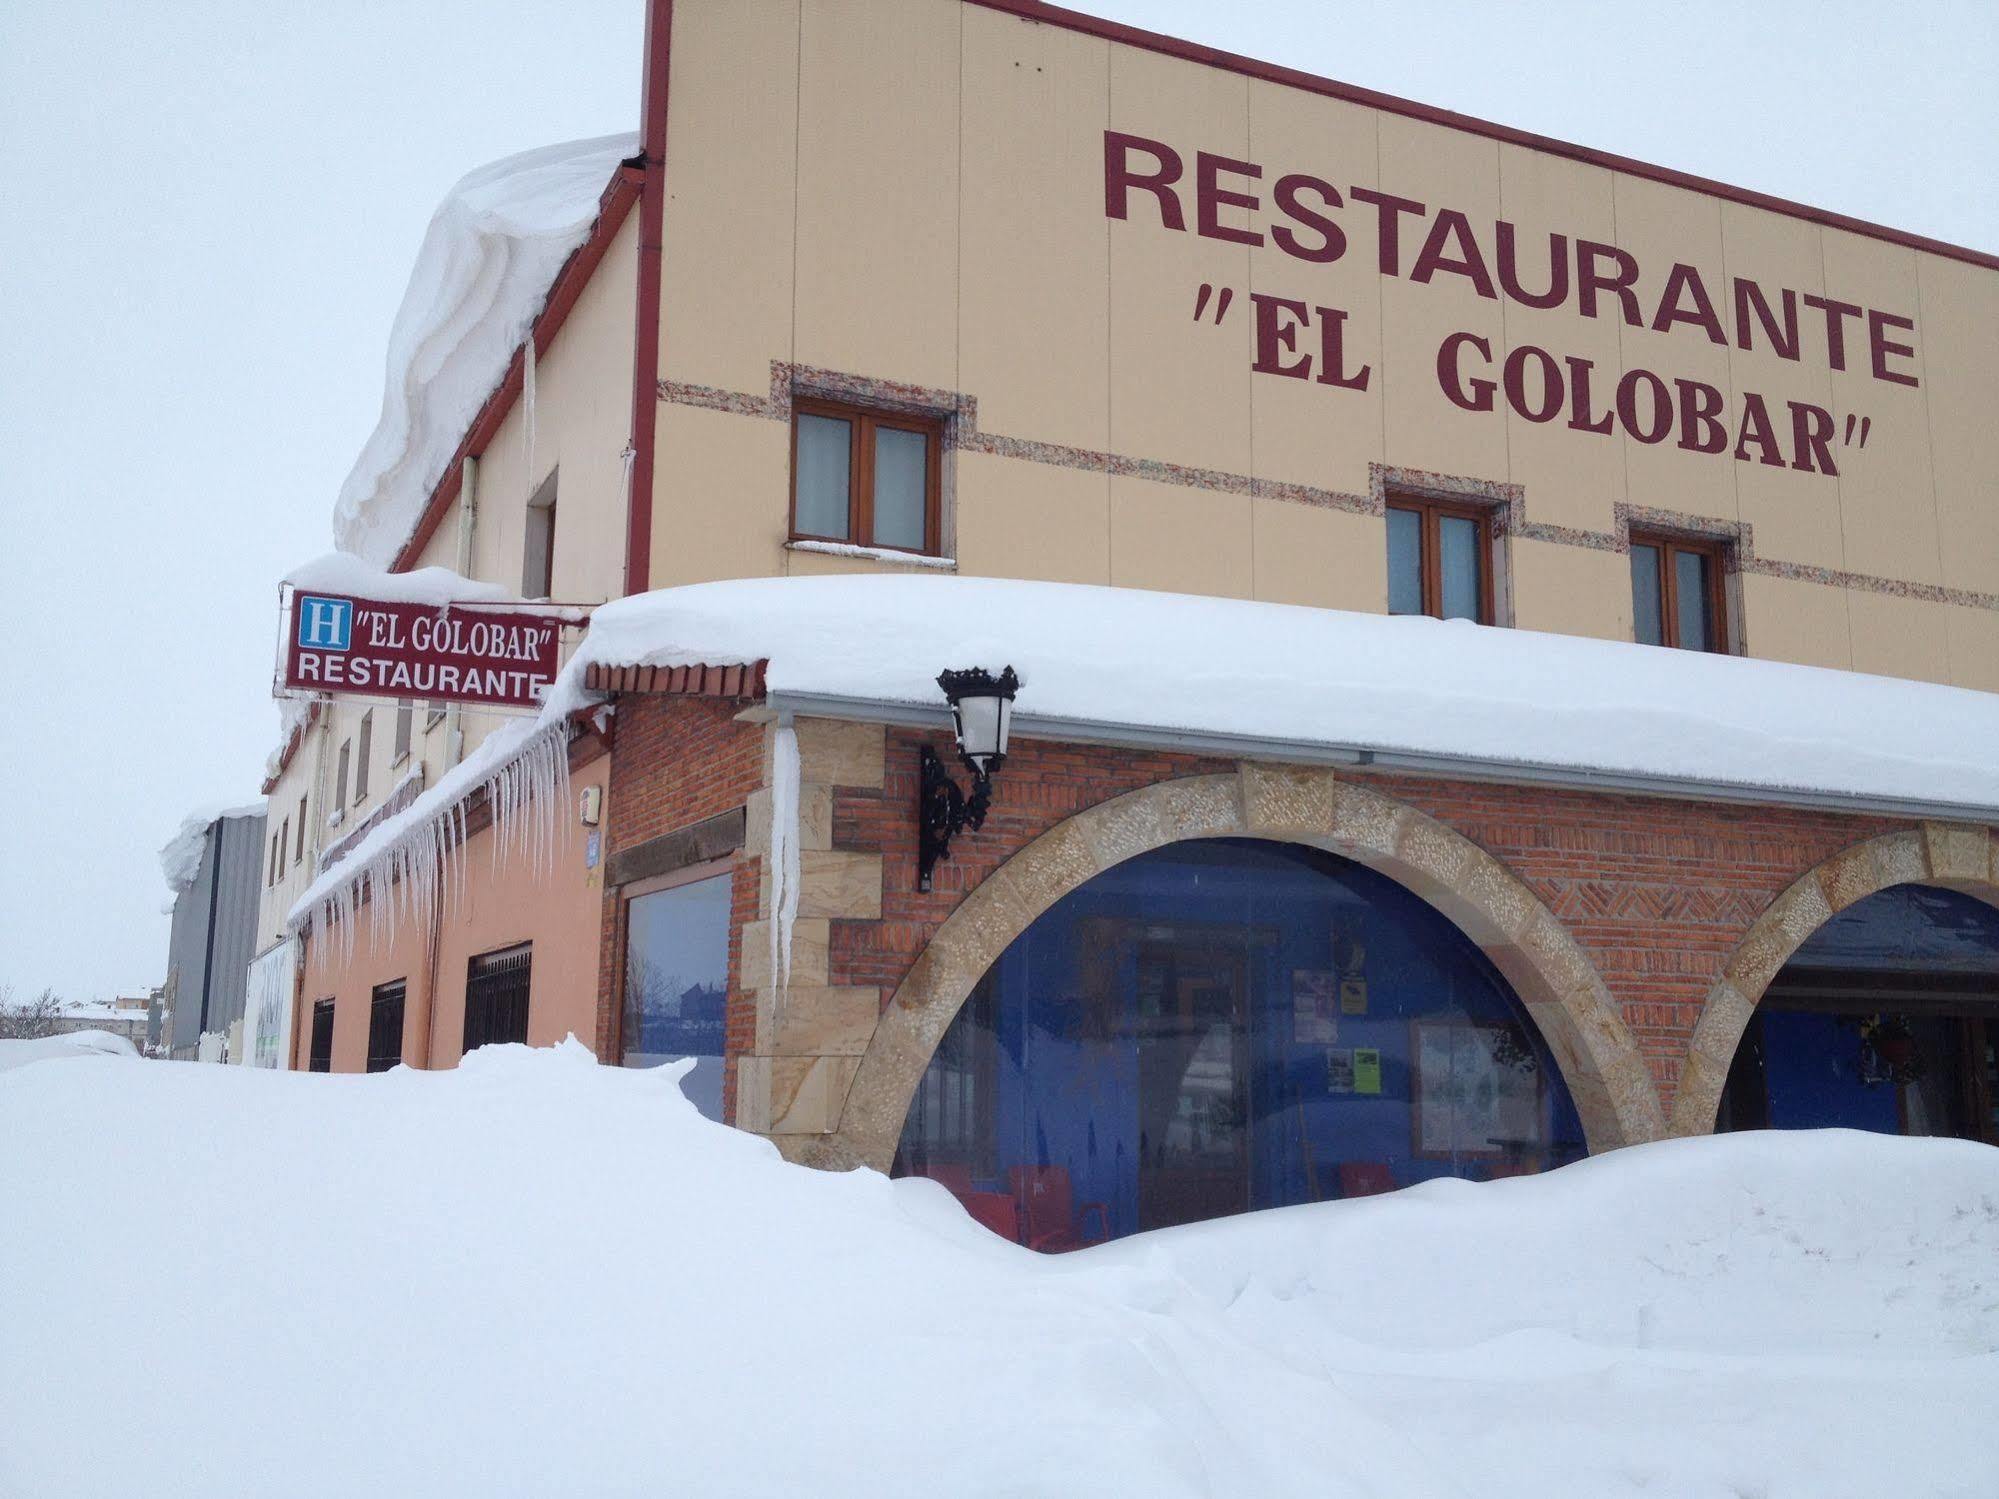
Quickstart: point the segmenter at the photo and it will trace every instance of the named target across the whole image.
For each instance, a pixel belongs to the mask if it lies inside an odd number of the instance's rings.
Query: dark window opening
[[[539,599],[552,597],[552,571],[557,509],[557,475],[552,473],[528,503],[525,521],[522,594],[524,598]]]
[[[1387,502],[1389,613],[1494,623],[1493,542],[1491,512],[1471,504],[1392,495]]]
[[[402,979],[373,988],[366,1069],[370,1073],[385,1071],[402,1062],[406,984]]]
[[[463,1050],[466,1054],[486,1044],[523,1043],[527,1041],[532,949],[529,943],[474,957],[468,963]]]
[[[401,764],[411,753],[413,733],[414,703],[410,700],[403,700],[398,707],[394,727],[393,764]]]
[[[941,457],[944,424],[938,419],[875,412],[802,398],[794,403],[792,538],[841,543],[935,555],[941,551]]]
[[[1635,640],[1640,643],[1723,653],[1729,650],[1725,600],[1724,550],[1719,544],[1634,535],[1629,546]]]
[[[354,798],[356,803],[364,802],[368,793],[370,763],[372,755],[372,709],[362,715],[359,728],[354,787]]]
[[[308,1071],[322,1073],[331,1072],[334,1017],[334,999],[326,998],[315,1001],[313,1005],[309,1049]]]

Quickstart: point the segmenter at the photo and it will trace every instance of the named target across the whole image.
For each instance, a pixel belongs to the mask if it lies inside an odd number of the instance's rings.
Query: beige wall
[[[1629,639],[1629,585],[1618,506],[1748,531],[1739,628],[1753,654],[1989,687],[1999,678],[1999,431],[1989,401],[1999,382],[1999,273],[1793,217],[950,0],[681,0],[675,11],[662,317],[663,373],[651,566],[654,584],[856,566],[786,548],[788,460],[784,365],[975,399],[977,448],[950,456],[948,533],[960,572],[1124,584],[1373,610],[1385,607],[1384,536],[1369,500],[1371,464],[1519,488],[1524,533],[1503,543],[1517,625]],[[1457,331],[1490,341],[1493,370],[1523,344],[1592,362],[1599,410],[1628,369],[1706,384],[1721,394],[1730,450],[1716,455],[1528,420],[1499,397],[1492,411],[1461,411],[1439,388],[1438,346]],[[1734,277],[1912,318],[1911,388],[1873,377],[1865,321],[1846,323],[1846,369],[1832,369],[1823,313],[1799,306],[1800,358],[1737,346]],[[1545,285],[1550,232],[1568,236],[1572,288],[1564,306],[1539,310],[1444,271],[1419,285],[1413,263],[1439,208],[1460,210],[1495,278],[1499,220],[1516,225],[1524,283]],[[1257,372],[1253,292],[1344,311],[1348,365],[1373,369],[1365,392]],[[1181,154],[1184,233],[1165,228],[1153,196],[1134,191],[1125,221],[1105,215],[1105,130],[1161,141]],[[1307,172],[1339,189],[1346,254],[1329,265],[1296,258],[1274,242],[1276,180]],[[1265,233],[1256,247],[1197,233],[1197,151],[1260,163],[1256,211],[1222,206],[1217,223]],[[1580,239],[1618,246],[1637,259],[1641,326],[1628,325],[1607,293],[1599,317],[1581,316],[1574,268]],[[1723,345],[1689,322],[1651,327],[1673,266],[1696,270],[1723,324]],[[1376,210],[1350,199],[1354,187],[1420,200],[1426,213],[1403,218],[1399,275],[1381,273]],[[1837,477],[1793,467],[1792,400],[1830,414]],[[1765,398],[1785,465],[1735,461],[1733,449],[1749,392]],[[1224,322],[1193,316],[1202,283],[1235,292]],[[1838,441],[1848,415],[1872,420],[1865,448]]]

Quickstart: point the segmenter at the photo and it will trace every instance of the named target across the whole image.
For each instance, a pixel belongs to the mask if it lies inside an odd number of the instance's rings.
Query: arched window
[[[1009,946],[953,1021],[915,1092],[894,1170],[940,1179],[990,1228],[1050,1250],[1257,1208],[1376,1193],[1441,1175],[1481,1179],[1537,1171],[1584,1154],[1581,1126],[1559,1075],[1519,1002],[1480,951],[1439,913],[1383,875],[1315,850],[1244,839],[1175,843],[1104,872],[1055,904]]]
[[[1737,1048],[1720,1110],[1718,1129],[1846,1127],[1886,1133],[1957,1136],[1999,1143],[1999,909],[1956,891],[1909,884],[1889,887],[1852,904],[1807,939],[1769,985]]]

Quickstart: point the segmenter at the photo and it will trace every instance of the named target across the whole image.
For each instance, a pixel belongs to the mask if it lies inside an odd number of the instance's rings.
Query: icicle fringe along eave
[[[355,950],[355,920],[364,899],[377,912],[368,932],[370,952],[393,945],[404,921],[429,920],[443,902],[450,913],[462,910],[466,894],[465,847],[474,830],[468,826],[467,808],[483,794],[491,816],[491,867],[496,873],[506,859],[524,859],[536,878],[552,873],[572,834],[565,812],[570,788],[567,721],[557,721],[535,732],[481,781],[431,815],[410,824],[347,871],[324,895],[292,915],[287,929],[296,936],[316,926],[325,934],[338,930],[338,952],[344,962]]]

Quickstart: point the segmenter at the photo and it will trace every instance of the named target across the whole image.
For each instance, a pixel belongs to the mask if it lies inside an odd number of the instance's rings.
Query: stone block
[[[1934,822],[1924,822],[1922,832],[1931,878],[1941,883],[1983,885],[1990,876],[1992,851],[1990,835],[1983,826]]]
[[[1057,825],[1014,854],[984,882],[989,886],[998,885],[998,898],[1014,902],[1016,909],[1030,921],[1058,899],[1106,867],[1099,860],[1092,833],[1092,813],[1085,813]]]
[[[830,850],[808,850],[801,852],[799,901],[796,913],[799,919],[835,917],[872,920],[880,917],[882,885],[882,858],[877,854]]]
[[[1878,883],[1876,889],[1902,883],[1920,883],[1929,877],[1923,836],[1918,831],[1910,830],[1881,836],[1868,844],[1873,853]]]
[[[1402,823],[1410,813],[1409,809],[1373,791],[1349,782],[1336,783],[1332,836],[1337,843],[1353,851],[1366,863],[1370,855],[1381,860],[1390,857],[1396,848]]]
[[[1754,1013],[1754,1003],[1726,978],[1716,982],[1709,991],[1690,1043],[1691,1052],[1718,1066],[1724,1076],[1731,1065],[1740,1040]]]
[[[816,718],[799,718],[793,722],[800,754],[801,783],[878,788],[883,784],[885,752],[885,730],[882,725]]]
[[[824,850],[832,848],[832,787],[822,784],[802,784],[799,790],[798,826],[798,845],[801,850]],[[745,852],[755,855],[768,855],[771,845],[771,789],[765,787],[752,792],[746,802]]]
[[[1239,772],[1243,823],[1248,832],[1284,837],[1323,838],[1332,832],[1338,787],[1337,775],[1330,769],[1241,762]]]
[[[828,981],[829,922],[824,918],[806,918],[793,921],[789,984],[809,987],[825,985]],[[743,925],[739,968],[741,986],[748,991],[773,988],[771,970],[770,924],[766,918]]]
[[[1837,912],[1880,889],[1874,842],[1870,841],[1843,850],[1821,865],[1818,874],[1819,884],[1830,909]]]
[[[860,1059],[848,1056],[766,1057],[768,1083],[768,1124],[763,1132],[775,1135],[798,1134],[829,1134],[835,1130]]]
[[[872,987],[794,986],[777,994],[769,1050],[775,1057],[858,1056],[866,1051],[880,1013],[880,990]]]
[[[1522,882],[1496,858],[1474,846],[1475,855],[1461,875],[1459,890],[1462,899],[1478,912],[1499,938],[1513,942],[1524,932],[1539,908],[1538,901]]]

